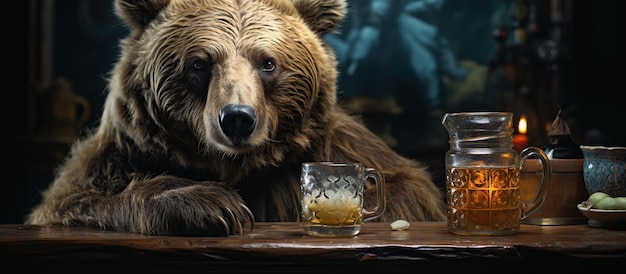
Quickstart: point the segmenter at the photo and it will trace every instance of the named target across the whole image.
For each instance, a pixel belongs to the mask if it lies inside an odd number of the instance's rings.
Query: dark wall
[[[24,179],[29,176],[24,171],[22,163],[26,163],[23,159],[28,157],[22,153],[22,146],[17,140],[17,136],[23,127],[24,120],[22,114],[27,78],[26,72],[28,67],[27,58],[27,44],[28,16],[27,18],[28,1],[12,1],[5,3],[6,10],[11,12],[13,16],[2,16],[0,20],[3,27],[2,32],[2,41],[4,54],[1,62],[2,66],[2,94],[4,99],[0,112],[2,116],[1,137],[3,147],[2,152],[2,164],[0,164],[0,223],[19,222],[18,215],[24,212],[24,208],[30,204],[22,201],[36,197],[36,193],[24,189]]]
[[[623,99],[623,94],[626,89],[626,43],[623,24],[624,16],[623,12],[626,7],[626,1],[591,1],[577,0],[575,4],[571,33],[568,46],[571,51],[571,60],[564,68],[568,85],[565,92],[571,92],[571,100],[576,104],[577,108],[574,115],[580,124],[579,143],[613,145],[626,146],[626,124],[623,119],[626,115],[626,106]]]

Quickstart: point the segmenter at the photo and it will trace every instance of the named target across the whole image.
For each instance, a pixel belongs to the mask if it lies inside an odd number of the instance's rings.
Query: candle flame
[[[526,134],[527,130],[527,122],[525,114],[524,116],[523,114],[520,118],[518,126],[518,132],[521,134]]]

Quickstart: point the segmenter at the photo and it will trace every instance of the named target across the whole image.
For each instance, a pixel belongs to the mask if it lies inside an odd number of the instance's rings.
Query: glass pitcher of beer
[[[541,149],[534,147],[527,147],[518,154],[513,148],[513,112],[460,112],[444,114],[442,125],[448,130],[450,147],[445,156],[446,180],[447,225],[449,232],[461,235],[509,235],[519,232],[521,221],[537,211],[545,199],[551,174],[551,167],[548,157]],[[538,158],[542,164],[542,173],[537,194],[530,203],[525,203],[520,200],[520,186],[519,179],[520,171],[526,159],[531,156]]]

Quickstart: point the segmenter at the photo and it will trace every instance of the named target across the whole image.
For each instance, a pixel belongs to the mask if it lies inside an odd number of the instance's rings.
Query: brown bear
[[[309,161],[337,161],[360,162],[380,170],[386,179],[387,209],[377,221],[403,219],[409,221],[444,220],[446,215],[441,191],[432,181],[426,166],[401,156],[365,127],[364,123],[341,108],[337,101],[337,59],[322,37],[327,33],[336,31],[347,11],[345,0],[115,0],[115,11],[130,28],[130,34],[120,42],[121,54],[110,76],[108,93],[99,126],[74,144],[66,160],[59,168],[54,181],[43,194],[43,200],[27,217],[26,224],[87,226],[152,235],[227,235],[253,228],[254,222],[298,221],[300,217],[300,164]],[[374,195],[370,185],[365,196]]]

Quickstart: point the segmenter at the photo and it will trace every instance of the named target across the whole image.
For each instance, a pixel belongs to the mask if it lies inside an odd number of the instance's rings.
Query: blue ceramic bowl
[[[587,146],[581,145],[580,147],[583,153],[584,158],[583,163],[583,175],[586,188],[589,194],[597,192],[604,192],[613,197],[626,196],[626,147]]]

